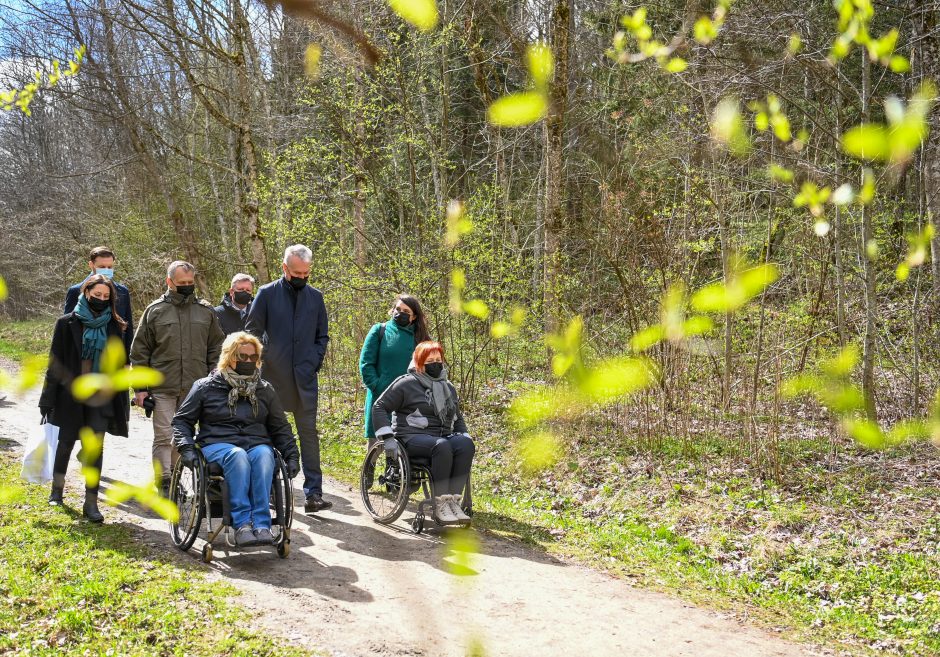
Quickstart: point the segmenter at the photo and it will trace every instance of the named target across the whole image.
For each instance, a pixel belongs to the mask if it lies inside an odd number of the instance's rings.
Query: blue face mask
[[[96,274],[103,275],[109,279],[113,279],[114,272],[113,268],[96,268]]]

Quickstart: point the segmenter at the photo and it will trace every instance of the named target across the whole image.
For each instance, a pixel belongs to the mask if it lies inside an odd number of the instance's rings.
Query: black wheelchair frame
[[[413,459],[407,454],[404,444],[396,438],[398,444],[397,457],[390,461],[385,454],[383,441],[378,440],[369,448],[361,469],[360,478],[360,493],[363,504],[374,521],[380,524],[390,524],[396,521],[405,510],[412,494],[420,489],[425,498],[418,502],[415,516],[410,523],[413,532],[418,535],[423,531],[426,518],[430,517],[436,525],[441,526],[433,512],[434,493],[429,461],[425,459]],[[472,505],[471,482],[469,477],[460,506],[469,517],[473,515]]]
[[[173,544],[182,551],[189,551],[199,534],[204,517],[207,522],[207,532],[202,550],[202,560],[208,564],[213,558],[213,541],[227,528],[231,528],[231,512],[228,489],[221,466],[216,463],[208,463],[201,451],[197,447],[195,467],[189,469],[179,459],[173,469],[169,490],[169,497],[179,510],[179,520],[168,523]],[[293,499],[292,484],[288,476],[286,465],[278,450],[274,448],[275,464],[271,496],[272,516],[272,533],[275,537],[274,545],[280,558],[286,558],[290,551],[290,533],[293,511]],[[226,546],[237,549],[233,539],[233,531],[225,534]]]

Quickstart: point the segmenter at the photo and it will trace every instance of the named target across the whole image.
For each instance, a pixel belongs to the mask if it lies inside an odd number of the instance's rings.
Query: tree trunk
[[[563,148],[569,84],[569,67],[570,5],[568,0],[556,0],[552,10],[550,24],[551,48],[555,58],[555,76],[550,88],[550,105],[544,123],[544,132],[546,155],[545,214],[543,264],[543,310],[546,331],[551,333],[559,331],[559,291],[563,271],[560,252],[561,232],[566,222],[564,195],[565,187]]]
[[[874,368],[877,344],[876,336],[877,326],[876,268],[873,258],[869,256],[869,247],[873,239],[873,229],[871,215],[868,205],[863,205],[861,211],[862,217],[862,238],[859,244],[864,268],[865,328],[863,350],[863,375],[862,384],[867,414],[872,419],[876,419]],[[862,111],[862,121],[867,123],[870,119],[870,101],[871,87],[869,58],[866,50],[862,48],[862,87],[861,91]]]

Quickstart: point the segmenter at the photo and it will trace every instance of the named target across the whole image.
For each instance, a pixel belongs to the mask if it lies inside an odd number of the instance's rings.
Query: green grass
[[[141,547],[126,527],[111,524],[93,525],[81,520],[74,511],[51,508],[46,504],[47,488],[22,483],[17,477],[18,469],[8,454],[0,453],[0,481],[7,482],[0,489],[0,565],[0,654],[61,655],[307,655],[265,635],[246,628],[247,614],[229,600],[238,591],[231,586],[210,581],[202,569],[179,567]]]
[[[474,523],[477,528],[527,543],[553,554],[626,577],[646,587],[677,594],[699,604],[740,612],[766,625],[785,628],[787,636],[827,644],[856,654],[889,653],[919,656],[940,655],[940,519],[923,519],[940,499],[940,490],[918,481],[893,481],[862,452],[844,447],[846,467],[830,472],[820,465],[827,446],[809,441],[788,448],[786,481],[777,485],[756,478],[733,464],[734,448],[715,440],[703,441],[692,449],[664,437],[655,456],[643,455],[620,438],[582,432],[555,469],[534,479],[522,476],[498,415],[470,410],[467,417],[479,445],[474,468]],[[324,472],[355,485],[366,445],[361,435],[361,409],[337,403],[321,412]],[[919,463],[902,471],[913,473],[936,462],[937,453],[912,447],[884,455],[886,461]]]
[[[52,331],[55,322],[54,318],[39,319],[22,321],[5,321],[0,324],[0,356],[19,361],[26,357],[36,355],[47,355],[51,345]]]

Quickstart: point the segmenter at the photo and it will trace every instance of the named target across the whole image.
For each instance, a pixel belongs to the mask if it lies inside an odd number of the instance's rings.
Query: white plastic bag
[[[59,428],[47,422],[39,425],[30,437],[26,447],[21,474],[21,478],[32,483],[44,484],[52,480],[55,455],[57,447]]]

